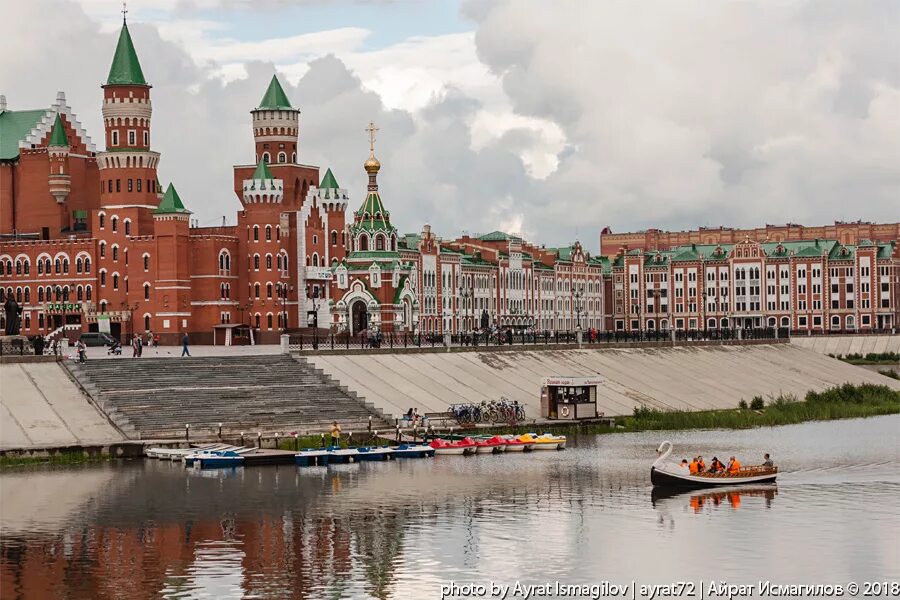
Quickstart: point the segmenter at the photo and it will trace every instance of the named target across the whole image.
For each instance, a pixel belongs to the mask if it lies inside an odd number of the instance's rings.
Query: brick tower
[[[101,207],[116,211],[120,219],[131,220],[130,234],[135,235],[152,233],[152,212],[159,205],[160,193],[157,177],[158,153],[150,150],[150,126],[152,110],[150,95],[151,86],[145,80],[127,25],[124,21],[122,27],[106,84],[102,86],[104,93],[102,112],[104,122],[106,151],[98,154],[101,184]],[[102,229],[95,216],[94,231]]]

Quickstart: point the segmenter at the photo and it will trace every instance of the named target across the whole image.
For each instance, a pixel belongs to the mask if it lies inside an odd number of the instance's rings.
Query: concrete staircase
[[[221,422],[223,435],[234,435],[244,431],[251,438],[258,432],[287,434],[294,431],[301,433],[325,431],[335,419],[345,431],[360,431],[366,427],[371,415],[374,428],[384,429],[388,427],[384,414],[303,358],[284,355],[264,356],[115,359],[90,361],[83,365],[72,362],[66,365],[74,378],[125,434],[132,438],[149,439],[185,437],[185,424],[190,424],[191,438],[216,436]]]

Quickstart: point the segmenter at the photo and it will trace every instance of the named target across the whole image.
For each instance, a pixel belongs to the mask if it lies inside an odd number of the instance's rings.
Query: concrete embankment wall
[[[891,352],[900,353],[900,334],[896,335],[852,335],[844,336],[834,335],[805,337],[801,336],[791,337],[791,344],[812,350],[819,353],[836,355],[880,353]]]
[[[420,412],[443,412],[453,403],[490,401],[506,397],[524,404],[530,419],[540,415],[540,385],[542,377],[601,375],[605,381],[598,389],[598,410],[608,416],[630,414],[639,405],[662,409],[693,410],[736,407],[741,399],[790,393],[802,398],[811,389],[820,390],[847,382],[884,384],[900,390],[899,382],[792,344],[628,349],[434,353],[420,354],[359,354],[306,356],[309,360],[387,414],[398,416],[415,406]]]
[[[56,362],[24,362],[20,363],[0,364],[0,450],[10,449],[107,445],[122,441],[123,436],[89,400]]]

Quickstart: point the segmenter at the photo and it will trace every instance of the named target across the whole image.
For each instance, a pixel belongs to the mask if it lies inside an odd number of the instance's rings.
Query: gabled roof
[[[328,168],[325,175],[321,181],[318,187],[321,189],[339,189],[339,186],[330,168]]]
[[[269,169],[265,160],[260,160],[254,173],[251,179],[258,180],[269,180],[274,179],[273,175]]]
[[[127,24],[123,24],[107,80],[107,85],[147,85],[128,29]]]
[[[153,214],[190,213],[184,206],[173,184],[170,183],[158,207]]]
[[[38,109],[34,110],[12,111],[0,111],[0,160],[11,160],[19,157],[19,142],[24,139],[38,124],[43,116],[48,113],[47,109]]]
[[[275,110],[293,109],[276,75],[273,75],[269,85],[259,104],[258,109]]]
[[[522,240],[519,237],[510,235],[504,232],[498,230],[481,236],[477,239],[484,241],[495,241]]]
[[[57,113],[48,145],[50,147],[68,147],[69,145],[68,139],[65,130],[64,124],[59,113]]]

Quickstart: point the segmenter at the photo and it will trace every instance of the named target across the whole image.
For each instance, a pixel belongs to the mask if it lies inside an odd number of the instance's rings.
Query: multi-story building
[[[634,250],[641,249],[645,251],[669,249],[694,244],[702,245],[735,244],[748,239],[759,242],[799,242],[820,239],[828,239],[835,240],[845,245],[854,245],[863,240],[870,240],[874,242],[889,242],[900,238],[900,222],[893,223],[847,222],[836,221],[833,225],[811,227],[792,223],[781,225],[772,225],[768,224],[763,227],[747,229],[724,227],[701,227],[695,230],[685,231],[667,231],[653,228],[636,232],[613,233],[609,228],[604,228],[600,236],[600,254],[606,256],[612,256],[623,246]]]
[[[878,242],[863,239],[854,245],[819,239],[801,241],[760,243],[747,237],[737,244],[687,245],[664,250],[622,249],[612,258],[610,295],[613,300],[610,328],[619,331],[653,330],[657,329],[700,330],[778,328],[800,331],[895,329],[900,317],[900,247],[896,241]]]

